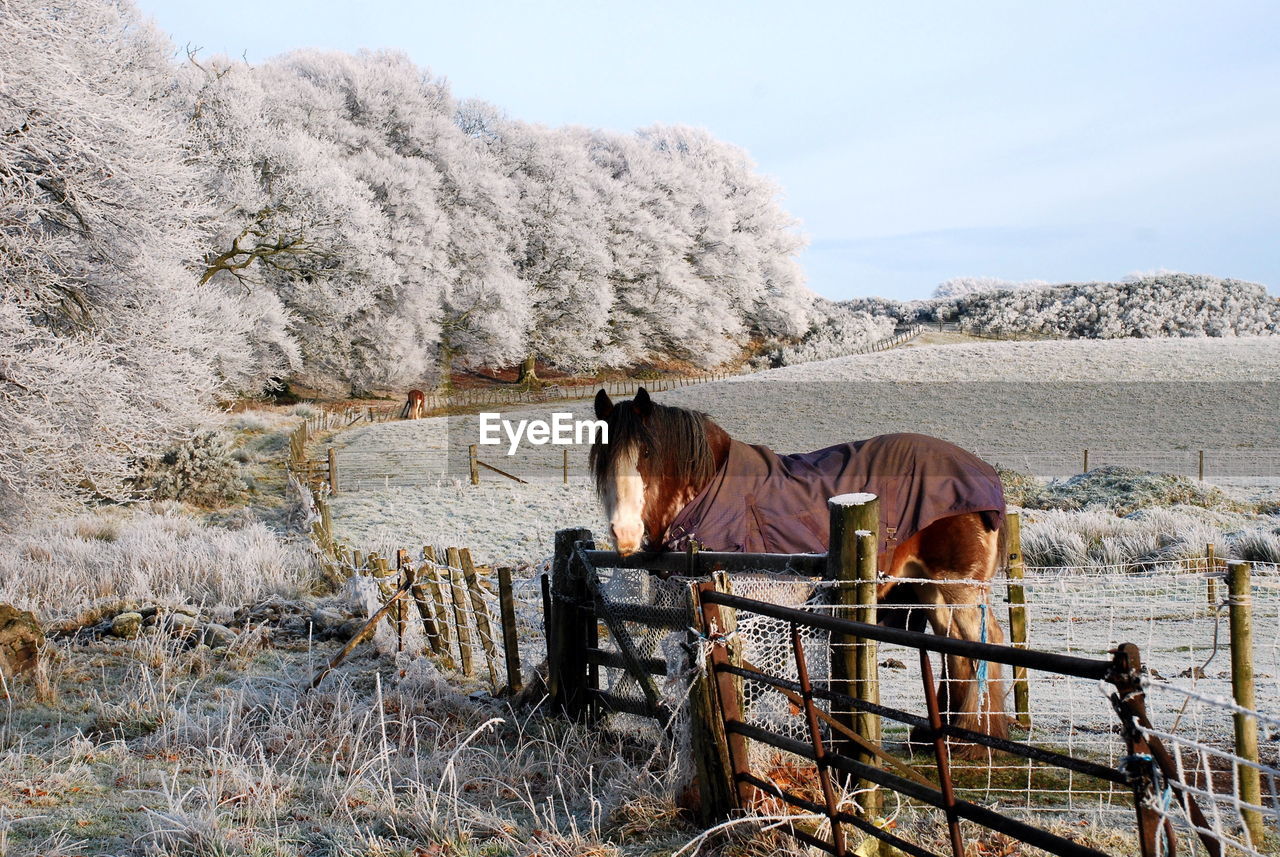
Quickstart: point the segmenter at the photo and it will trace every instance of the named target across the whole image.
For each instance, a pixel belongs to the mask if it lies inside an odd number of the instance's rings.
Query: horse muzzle
[[[621,556],[628,556],[641,550],[643,538],[643,525],[634,524],[611,523],[611,532],[616,550]]]

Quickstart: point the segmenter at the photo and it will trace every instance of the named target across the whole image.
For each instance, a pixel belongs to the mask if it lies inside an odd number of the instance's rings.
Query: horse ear
[[[653,403],[647,391],[644,387],[640,387],[637,392],[633,401],[633,405],[638,413],[642,416],[646,416],[652,412],[653,407]]]
[[[613,410],[613,404],[606,391],[602,387],[595,396],[594,404],[594,408],[597,419],[602,420],[606,420]]]

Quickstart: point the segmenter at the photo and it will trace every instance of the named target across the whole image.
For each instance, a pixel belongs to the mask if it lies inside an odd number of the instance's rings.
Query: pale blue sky
[[[448,78],[457,96],[487,99],[519,119],[626,130],[657,122],[695,124],[744,147],[785,189],[785,203],[812,242],[803,259],[812,289],[835,299],[872,294],[905,298],[926,296],[941,280],[966,274],[1057,281],[1119,278],[1134,271],[1162,268],[1237,277],[1280,287],[1280,165],[1280,2],[1018,2],[846,3],[666,2],[321,2],[136,0],[177,43],[258,60],[298,47],[403,49],[417,62]]]

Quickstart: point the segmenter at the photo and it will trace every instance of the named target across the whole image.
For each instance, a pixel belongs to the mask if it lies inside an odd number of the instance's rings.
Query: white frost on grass
[[[981,451],[1038,450],[1060,452],[1074,460],[1081,448],[1175,450],[1226,446],[1235,439],[1232,422],[1212,417],[1219,411],[1212,394],[1226,401],[1248,387],[1243,384],[1207,384],[1195,401],[1154,400],[1142,409],[1120,398],[1103,414],[1095,404],[1066,401],[1052,381],[1263,381],[1280,379],[1280,348],[1274,338],[1009,342],[920,347],[807,364],[656,394],[658,402],[703,410],[740,440],[768,445],[781,452],[796,452],[893,431],[922,431]],[[608,532],[586,475],[586,449],[571,447],[571,484],[559,484],[559,447],[534,447],[524,463],[496,454],[481,454],[533,481],[521,486],[484,471],[479,487],[441,477],[451,441],[455,458],[479,438],[475,418],[439,418],[362,426],[338,435],[340,469],[349,485],[332,503],[338,539],[364,550],[439,544],[469,546],[481,562],[536,562],[550,554],[555,530],[586,525],[599,535]],[[356,488],[355,476],[390,457],[401,476],[418,467],[432,469],[421,487],[396,487],[393,477],[370,477]],[[979,408],[963,395],[972,380],[1005,382],[1011,393],[1007,406]],[[587,419],[593,406],[586,400],[504,412],[504,418],[545,418],[550,411],[566,411]],[[911,397],[883,383],[884,397],[866,402],[852,380],[920,384]]]
[[[188,604],[235,605],[250,603],[274,593],[291,596],[303,590],[315,576],[313,553],[305,543],[284,543],[277,534],[258,522],[234,530],[208,525],[186,515],[119,510],[33,524],[0,540],[0,601],[34,611],[45,621],[63,618],[104,599],[158,599]]]

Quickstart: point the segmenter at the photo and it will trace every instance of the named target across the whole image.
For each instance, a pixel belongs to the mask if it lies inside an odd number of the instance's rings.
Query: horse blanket
[[[823,553],[829,546],[828,498],[847,493],[870,492],[880,497],[881,528],[879,549],[882,568],[895,546],[940,519],[963,513],[981,513],[988,528],[998,529],[1006,509],[1001,482],[993,467],[970,453],[943,440],[919,434],[903,433],[883,435],[802,454],[779,455],[767,447],[732,441],[727,458],[705,488],[676,515],[663,541],[668,550],[684,550],[693,539],[703,550],[784,553]]]

